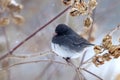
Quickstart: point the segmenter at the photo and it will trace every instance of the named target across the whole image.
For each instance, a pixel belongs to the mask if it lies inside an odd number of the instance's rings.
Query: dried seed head
[[[91,17],[90,16],[88,17],[84,20],[84,26],[86,27],[90,27],[93,21]]]
[[[104,64],[104,60],[103,60],[102,56],[95,56],[92,60],[92,61],[96,66],[97,67],[99,66],[97,65],[101,65]]]
[[[119,58],[120,56],[120,48],[119,50],[114,52],[114,58]]]
[[[6,8],[8,4],[9,4],[11,0],[0,0],[0,6],[1,4],[2,8]]]
[[[109,49],[112,45],[112,37],[109,35],[107,35],[103,38],[102,45],[105,49]]]
[[[95,8],[97,5],[98,4],[96,0],[89,0],[88,4],[89,6],[92,10],[95,9]]]
[[[100,54],[102,51],[102,47],[98,45],[97,44],[94,48],[94,52],[97,54]]]
[[[120,55],[120,45],[113,45],[109,48],[109,52],[111,55],[112,56],[115,58],[118,58]]]
[[[103,42],[105,42],[109,40],[110,42],[112,39],[113,38],[109,35],[107,35],[103,38]]]
[[[12,17],[14,23],[19,25],[23,23],[24,22],[24,18],[22,16],[18,15],[13,15],[13,19]]]
[[[109,49],[109,53],[114,53],[115,49],[116,51],[117,46],[116,45],[112,45]]]
[[[16,5],[12,4],[10,4],[7,6],[11,11],[16,12],[20,12],[21,10],[22,8],[23,10],[23,6],[20,4]]]
[[[70,5],[72,0],[62,0],[63,4],[68,5]]]
[[[118,74],[115,76],[115,80],[120,80],[120,73],[116,73]]]
[[[23,10],[23,6],[20,4],[19,4],[14,0],[12,0],[7,6],[7,8],[13,12],[20,12],[21,10],[22,8]]]
[[[73,16],[78,16],[79,14],[79,10],[75,8],[72,8],[70,12],[70,15]]]
[[[102,57],[104,61],[108,61],[112,59],[110,54],[109,53],[105,53],[105,55],[104,53]]]
[[[87,6],[86,2],[82,1],[83,2],[78,2],[74,3],[74,6],[73,7],[78,9],[79,10],[79,14],[83,14],[81,15],[87,14]]]
[[[8,25],[10,21],[9,22],[9,18],[1,18],[0,21],[0,25],[3,26]]]
[[[82,15],[87,13],[87,6],[85,2],[81,2],[81,4],[79,1],[75,1],[70,12],[70,15],[73,16],[77,16],[81,14],[82,14]]]
[[[112,59],[120,57],[120,44],[116,45],[113,45],[112,42],[112,37],[110,33],[106,35],[103,39],[102,44],[100,48],[100,46],[95,46],[94,49],[95,53],[99,53],[97,54],[96,55],[93,59],[93,62],[96,66],[104,64],[105,61],[108,61]],[[102,46],[102,49],[103,49],[109,53],[106,53],[104,55],[102,50],[102,53],[102,54],[99,54],[101,50],[101,48]],[[119,29],[117,28],[116,30],[116,28],[112,30],[112,34],[113,32],[114,31]]]

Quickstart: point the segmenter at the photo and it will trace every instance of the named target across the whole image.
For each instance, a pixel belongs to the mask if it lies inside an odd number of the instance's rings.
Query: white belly
[[[68,48],[62,47],[64,46],[58,46],[60,45],[51,43],[52,51],[59,55],[60,56],[66,58],[66,57],[73,58],[77,58],[81,56],[82,55],[81,52],[76,52],[72,50],[71,50]]]

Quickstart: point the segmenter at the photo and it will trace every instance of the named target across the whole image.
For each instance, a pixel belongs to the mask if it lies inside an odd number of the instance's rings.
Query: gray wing
[[[78,52],[82,50],[86,47],[91,45],[93,44],[90,44],[87,40],[83,38],[78,35],[63,35],[65,36],[60,36],[55,39],[59,39],[54,41],[58,41],[56,43],[60,44],[61,46],[65,46],[72,50],[74,50]]]

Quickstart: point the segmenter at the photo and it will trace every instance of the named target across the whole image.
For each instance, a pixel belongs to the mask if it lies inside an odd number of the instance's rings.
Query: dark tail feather
[[[95,44],[89,43],[86,45],[91,46],[95,46]]]

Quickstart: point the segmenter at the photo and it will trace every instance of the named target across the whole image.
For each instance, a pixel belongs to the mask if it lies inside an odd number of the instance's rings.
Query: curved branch
[[[30,39],[40,31],[46,27],[47,26],[58,18],[70,8],[72,7],[70,6],[68,7],[61,12],[59,14],[49,21],[44,25],[38,29],[25,39],[16,46],[11,50],[7,53],[1,57],[0,58],[1,61],[3,59],[10,55],[17,49],[27,41]]]
[[[7,70],[13,67],[24,64],[34,63],[45,62],[51,62],[64,65],[68,65],[69,66],[68,64],[62,62],[49,59],[47,60],[39,60],[29,61],[17,63],[9,66],[5,68],[0,70],[0,71],[5,70]]]

